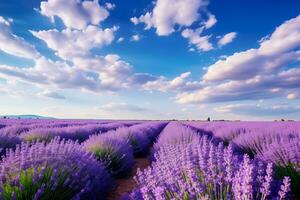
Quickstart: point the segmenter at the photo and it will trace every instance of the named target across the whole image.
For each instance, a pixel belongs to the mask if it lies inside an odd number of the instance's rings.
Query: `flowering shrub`
[[[5,151],[9,148],[14,148],[16,145],[21,143],[21,139],[16,136],[12,135],[4,134],[0,134],[0,158],[4,153],[5,155]]]
[[[99,161],[104,164],[109,172],[114,175],[121,175],[130,171],[134,163],[133,157],[133,153],[132,149],[128,140],[120,139],[116,131],[111,131],[105,134],[93,135],[87,140],[82,144],[87,151],[93,153]]]
[[[23,143],[14,150],[10,150],[0,163],[0,199],[61,199],[84,198],[90,198],[91,192],[95,196],[103,197],[105,193],[110,187],[111,179],[103,166],[90,154],[83,151],[83,147],[76,142],[61,140],[57,137],[48,144],[41,142],[37,142],[31,145],[28,143]]]

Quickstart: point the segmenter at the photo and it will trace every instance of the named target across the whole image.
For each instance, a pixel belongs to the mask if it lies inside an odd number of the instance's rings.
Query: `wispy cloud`
[[[140,40],[141,39],[140,35],[136,34],[132,36],[131,39],[131,40],[136,42]]]
[[[236,32],[231,32],[226,34],[218,40],[218,45],[221,46],[221,47],[226,45],[230,43],[236,38],[237,34]]]
[[[300,108],[299,108],[295,106],[290,106],[286,104],[265,105],[253,104],[231,104],[223,106],[217,107],[214,109],[216,112],[225,113],[229,113],[242,115],[261,116],[269,116],[280,115],[282,116],[293,113],[300,113]]]
[[[111,111],[122,111],[137,112],[141,112],[146,111],[149,109],[140,106],[128,104],[129,103],[120,102],[122,103],[113,103],[105,104],[97,108],[100,110]]]
[[[11,26],[12,20],[3,18],[4,17],[0,16],[0,50],[5,52],[6,53],[19,57],[31,59],[35,59],[39,57],[40,55],[39,53],[34,46],[25,41],[23,38],[16,35],[12,32]]]

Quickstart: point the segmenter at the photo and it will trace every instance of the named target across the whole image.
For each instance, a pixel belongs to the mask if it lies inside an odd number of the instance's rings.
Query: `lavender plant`
[[[10,150],[0,163],[0,199],[47,199],[73,199],[77,198],[90,199],[96,199],[95,197],[103,198],[104,194],[110,187],[111,179],[101,163],[97,162],[91,154],[85,152],[82,146],[75,142],[62,140],[56,138],[48,144],[41,142],[37,142],[33,144],[23,143],[14,150]]]
[[[21,143],[21,139],[19,137],[12,135],[4,134],[0,134],[0,157],[5,154],[5,151],[10,148],[14,148],[16,145]]]
[[[124,139],[120,139],[116,131],[111,131],[104,134],[94,135],[90,136],[88,140],[87,140],[82,144],[86,150],[86,151],[94,153],[97,159],[106,166],[106,168],[109,172],[115,176],[119,176],[124,174],[129,173],[134,163],[133,156],[133,152],[131,147],[129,141]]]

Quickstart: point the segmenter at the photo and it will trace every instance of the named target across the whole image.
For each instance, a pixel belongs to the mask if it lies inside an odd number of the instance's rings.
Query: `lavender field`
[[[0,124],[0,148],[1,152],[0,171],[0,199],[48,199],[88,199],[173,200],[187,200],[191,199],[200,200],[208,199],[217,200],[233,199],[240,200],[257,199],[261,200],[270,199],[299,199],[300,177],[300,122],[211,122],[189,121],[132,121],[70,120],[1,119]],[[150,164],[143,169],[134,170],[138,159],[148,159]],[[120,184],[120,180],[134,180],[134,184]],[[126,191],[118,194],[118,190]]]
[[[300,0],[80,0],[0,0],[0,200],[300,200]]]

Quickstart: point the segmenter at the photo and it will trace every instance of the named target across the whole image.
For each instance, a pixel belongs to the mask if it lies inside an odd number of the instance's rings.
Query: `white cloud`
[[[300,97],[299,93],[295,92],[291,93],[290,92],[287,96],[287,99],[292,100],[300,98]]]
[[[15,97],[22,97],[26,95],[27,94],[26,92],[22,90],[18,90],[14,87],[10,86],[12,85],[7,84],[5,85],[0,85],[0,92],[3,94],[10,95],[8,96]]]
[[[116,55],[108,55],[104,57],[88,58],[76,58],[73,65],[63,62],[58,61],[54,62],[43,57],[37,59],[35,65],[30,68],[21,68],[10,66],[0,65],[0,78],[7,80],[25,81],[26,82],[31,83],[41,88],[74,89],[80,89],[97,92],[102,91],[115,91],[127,87],[126,79],[133,74],[132,67],[127,63],[123,61]]]
[[[62,20],[66,27],[78,29],[82,29],[86,28],[86,26],[90,24],[97,25],[108,17],[109,13],[104,7],[100,6],[97,0],[93,1],[87,1],[85,0],[81,1],[75,0],[49,0],[47,1],[42,1],[40,5],[40,12],[44,15],[52,18],[56,16]]]
[[[10,26],[10,21],[1,16],[0,17],[0,24],[3,24],[7,26]]]
[[[122,102],[118,103],[111,103],[105,104],[97,108],[100,110],[112,112],[116,111],[120,112],[122,111],[137,112],[146,111],[147,109],[143,107],[126,103]]]
[[[190,29],[186,29],[182,31],[182,35],[183,37],[188,39],[190,44],[195,46],[199,51],[208,51],[213,49],[213,45],[209,42],[209,40],[211,36],[200,36],[203,30],[203,27],[195,30]]]
[[[217,107],[214,108],[215,111],[221,113],[226,113],[243,115],[262,116],[271,116],[275,115],[284,116],[288,114],[295,113],[299,113],[300,109],[296,107],[287,105],[285,104],[263,105],[247,104],[228,104],[230,105],[225,105]]]
[[[140,40],[140,36],[136,34],[132,36],[131,39],[131,40],[136,42]]]
[[[237,34],[236,32],[231,32],[224,35],[224,36],[220,38],[218,42],[219,46],[224,46],[230,43],[236,38]]]
[[[251,78],[243,80],[231,80],[220,83],[208,83],[204,82],[202,88],[198,90],[190,92],[182,92],[178,94],[176,98],[178,103],[194,103],[211,102],[209,103],[218,102],[238,101],[245,100],[251,100],[268,99],[278,97],[285,97],[289,91],[299,88],[300,82],[299,78],[300,73],[300,69],[291,69],[272,74],[273,75],[256,75]]]
[[[216,17],[212,14],[209,13],[208,15],[208,19],[204,24],[205,28],[208,29],[214,26],[217,22],[217,21]]]
[[[128,63],[120,59],[119,55],[110,54],[103,57],[99,56],[82,58],[77,58],[73,60],[75,66],[80,69],[94,74],[97,78],[97,79],[101,80],[101,84],[100,84],[103,89],[110,90],[114,91],[119,89],[128,87],[129,82],[129,78],[134,74],[132,66]]]
[[[116,6],[116,5],[108,2],[106,3],[105,4],[105,8],[109,10],[114,10]]]
[[[118,37],[117,43],[120,43],[124,41],[124,39],[125,38],[121,37],[119,39]]]
[[[139,19],[137,17],[134,17],[130,18],[130,21],[135,25],[137,25],[139,23]]]
[[[140,16],[139,18],[135,17],[131,18],[131,21],[135,24],[141,23],[145,23],[146,25],[145,29],[149,29],[152,27],[156,28],[156,33],[161,36],[168,35],[175,31],[175,27],[176,25],[188,27],[192,25],[193,23],[197,21],[200,15],[200,11],[198,11],[202,9],[204,10],[208,2],[204,0],[157,0],[154,7],[152,12],[148,12],[144,15]]]
[[[31,31],[34,36],[46,42],[47,46],[55,51],[58,56],[64,59],[70,59],[74,57],[84,56],[88,55],[90,50],[94,48],[100,48],[106,45],[111,44],[114,39],[114,34],[116,30],[117,32],[118,27],[114,27],[110,28],[102,29],[96,26],[90,25],[85,28],[86,29],[80,30],[76,30],[66,29],[61,31],[61,32],[55,29],[44,31]]]
[[[191,91],[197,89],[198,89],[203,86],[202,85],[200,82],[195,81],[191,81],[187,80],[191,74],[190,72],[187,72],[183,73],[179,76],[171,80],[169,80],[162,76],[152,81],[150,81],[146,82],[143,86],[143,89],[148,90],[158,90],[164,92],[170,92],[170,91],[174,92],[187,91]]]
[[[216,16],[208,11],[207,6],[209,2],[208,0],[158,0],[154,2],[154,6],[153,10],[142,15],[138,17],[134,17],[130,18],[131,22],[136,25],[140,23],[145,23],[145,30],[156,28],[156,34],[160,36],[165,36],[169,35],[177,30],[186,29],[182,33],[183,37],[188,39],[190,45],[195,45],[198,51],[208,51],[214,49],[213,45],[209,41],[211,35],[207,35],[201,36],[202,32],[214,26],[217,22]],[[227,34],[222,43],[228,43],[236,36],[231,33]],[[201,27],[197,29],[189,28],[190,27],[197,22]],[[207,16],[207,20],[204,19],[203,16]]]
[[[287,66],[288,63],[292,63],[300,59],[300,52],[294,49],[300,46],[300,16],[297,17],[292,19],[285,22],[277,28],[273,33],[269,39],[265,39],[260,45],[259,49],[249,49],[249,50],[233,54],[232,56],[228,56],[225,60],[221,60],[210,66],[207,72],[203,78],[207,81],[220,81],[230,79],[245,79],[250,78],[257,74],[262,73],[268,73],[272,74],[277,70],[283,67]]]
[[[11,29],[11,24],[12,20],[8,19],[9,20],[2,18],[4,17],[0,16],[0,50],[6,53],[19,57],[31,59],[34,59],[40,56],[39,52],[35,49],[35,47],[27,42],[22,38],[14,34],[13,33]]]
[[[222,102],[231,101],[266,99],[280,97],[295,98],[293,94],[295,90],[299,89],[300,83],[300,68],[292,64],[300,60],[300,51],[296,50],[300,48],[300,16],[285,22],[277,28],[269,38],[263,40],[258,49],[251,49],[234,54],[218,61],[209,67],[206,73],[203,77],[203,87],[198,90],[191,92],[182,92],[178,94],[176,98],[178,103]]]

